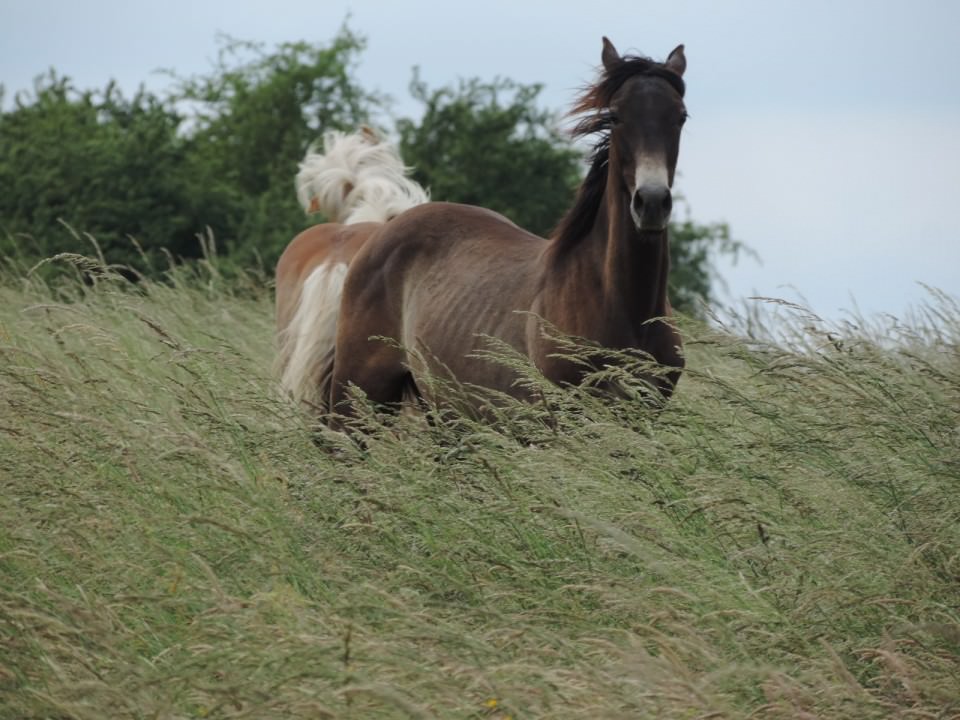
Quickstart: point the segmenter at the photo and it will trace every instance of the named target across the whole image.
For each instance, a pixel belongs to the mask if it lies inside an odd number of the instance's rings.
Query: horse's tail
[[[346,224],[371,221],[385,222],[408,209],[430,200],[425,189],[408,177],[408,169],[404,164],[396,147],[382,139],[370,127],[364,126],[357,131],[349,134],[337,131],[326,132],[323,138],[323,153],[311,146],[300,166],[296,181],[298,199],[307,213],[323,213],[328,221]]]
[[[287,325],[278,331],[278,353],[276,367],[279,372],[281,388],[294,400],[322,409],[329,397],[329,382],[331,377],[340,298],[348,265],[342,262],[332,263],[326,262],[318,265],[304,281],[294,312]]]
[[[408,209],[428,201],[428,193],[409,177],[396,147],[382,139],[370,128],[362,127],[354,133],[331,131],[324,135],[322,152],[309,149],[295,178],[298,198],[306,213],[322,212],[329,222],[349,224],[368,221],[385,222]],[[279,261],[277,269],[277,303],[285,309],[278,316],[278,368],[283,389],[296,400],[323,407],[328,396],[341,293],[350,260],[342,247],[336,254],[316,264],[298,288],[293,278],[299,271],[289,270],[287,257],[297,257],[295,249],[311,233],[323,232],[321,228],[313,228],[294,240]]]

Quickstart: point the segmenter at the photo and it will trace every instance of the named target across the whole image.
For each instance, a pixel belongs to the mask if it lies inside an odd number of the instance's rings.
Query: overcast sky
[[[459,77],[505,77],[544,84],[543,106],[564,110],[599,62],[601,35],[608,35],[621,52],[635,51],[661,59],[678,43],[686,44],[688,121],[681,149],[677,186],[698,222],[727,221],[736,237],[760,253],[762,265],[748,259],[722,271],[729,284],[728,301],[755,294],[805,300],[824,317],[839,318],[856,305],[864,312],[902,314],[925,297],[920,281],[957,295],[960,283],[960,2],[945,0],[884,1],[647,0],[486,0],[482,2],[411,0],[275,0],[271,3],[217,0],[118,1],[106,0],[0,0],[0,79],[9,95],[30,87],[34,77],[52,66],[82,87],[102,87],[113,77],[127,90],[143,82],[157,90],[167,84],[158,67],[189,74],[207,70],[217,50],[216,33],[272,44],[291,40],[328,41],[345,21],[369,41],[356,75],[364,86],[394,96],[397,115],[417,112],[406,91],[414,65],[431,86],[452,83]]]

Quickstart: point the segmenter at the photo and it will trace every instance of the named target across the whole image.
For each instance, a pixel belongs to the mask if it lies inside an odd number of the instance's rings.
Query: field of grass
[[[960,711],[960,308],[936,293],[918,318],[878,327],[826,330],[799,310],[778,306],[742,321],[735,332],[689,325],[687,372],[668,408],[655,415],[640,404],[544,387],[544,405],[506,407],[498,428],[460,418],[363,418],[369,434],[361,446],[328,432],[317,439],[308,418],[277,395],[272,374],[271,294],[254,283],[228,282],[211,266],[136,290],[108,278],[91,287],[8,271],[0,283],[0,717],[5,718],[806,718],[951,718]],[[776,320],[782,342],[764,340]]]

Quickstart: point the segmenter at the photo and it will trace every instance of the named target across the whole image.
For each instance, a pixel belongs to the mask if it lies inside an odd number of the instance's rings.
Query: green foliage
[[[242,262],[262,254],[271,266],[285,245],[307,222],[293,192],[293,179],[307,146],[328,129],[355,129],[380,103],[377,97],[358,87],[349,74],[364,42],[345,27],[327,48],[307,43],[284,43],[269,53],[259,44],[228,40],[212,70],[204,76],[180,80],[173,99],[194,109],[188,144],[191,167],[198,195],[217,192],[218,207],[227,214],[213,227],[225,229],[232,250]]]
[[[671,264],[669,295],[672,306],[681,312],[696,317],[702,314],[703,303],[709,304],[716,300],[715,291],[717,283],[722,281],[717,275],[713,263],[716,257],[725,256],[734,260],[744,253],[755,258],[754,253],[741,243],[731,237],[729,226],[725,223],[702,224],[692,221],[687,207],[686,217],[681,220],[672,220],[670,228],[670,242]],[[679,206],[683,203],[674,203]]]
[[[423,106],[423,115],[419,122],[404,118],[398,122],[402,158],[414,168],[414,178],[430,190],[433,199],[483,206],[504,214],[520,226],[542,236],[548,235],[571,203],[580,178],[581,156],[555,128],[555,114],[536,107],[536,99],[541,90],[539,85],[521,85],[501,78],[487,84],[478,79],[461,81],[457,89],[446,88],[430,91],[415,72],[410,92]]]
[[[38,81],[32,99],[17,98],[15,110],[0,115],[0,209],[0,224],[6,236],[0,239],[2,253],[38,258],[67,249],[64,243],[78,242],[56,222],[62,218],[96,235],[101,246],[115,262],[133,261],[135,251],[127,236],[136,236],[158,251],[162,245],[175,253],[188,254],[192,234],[204,226],[184,181],[187,176],[184,149],[177,135],[183,117],[169,104],[142,90],[128,100],[111,84],[102,93],[77,91],[68,79],[52,74]],[[71,247],[72,251],[89,251],[88,243],[81,248]]]
[[[309,224],[295,198],[293,179],[305,149],[327,129],[352,129],[385,107],[382,99],[358,86],[351,75],[364,41],[345,27],[329,44],[288,43],[269,50],[258,44],[227,40],[209,73],[184,79],[172,73],[173,88],[160,96],[142,89],[128,100],[111,84],[102,91],[78,91],[67,78],[51,74],[37,81],[34,94],[18,98],[13,108],[0,116],[0,255],[36,260],[61,252],[89,253],[91,242],[57,222],[94,236],[109,262],[131,265],[151,275],[166,270],[165,252],[176,258],[200,258],[204,252],[199,237],[213,235],[237,267],[271,267],[290,238]],[[505,79],[461,81],[456,88],[429,89],[415,72],[410,91],[423,107],[423,117],[396,122],[403,156],[435,199],[462,202],[495,209],[536,234],[547,236],[570,205],[582,173],[582,152],[557,130],[555,113],[537,107],[540,86],[519,84]],[[712,301],[712,257],[740,250],[725,225],[700,225],[688,219],[673,226],[674,267],[672,296],[679,311],[698,313],[697,298]]]
[[[249,263],[258,255],[272,264],[290,238],[307,224],[292,188],[297,165],[309,143],[325,128],[351,128],[365,118],[377,100],[354,84],[348,71],[363,42],[345,28],[328,47],[300,43],[284,44],[269,53],[251,43],[227,42],[209,75],[177,80],[176,89],[162,98],[142,90],[128,101],[110,84],[104,92],[77,91],[67,79],[53,75],[39,80],[33,97],[19,98],[13,110],[0,114],[0,182],[6,190],[0,197],[0,225],[5,235],[0,244],[1,254],[40,258],[56,252],[87,252],[89,245],[57,225],[58,218],[95,237],[110,261],[144,267],[129,237],[135,237],[152,257],[166,250],[179,257],[196,258],[203,254],[197,238],[208,227],[234,251],[239,262]]]
[[[794,332],[783,346],[766,339],[760,317],[750,317],[751,340],[688,323],[688,368],[671,403],[654,416],[639,403],[542,385],[545,403],[504,408],[506,431],[433,407],[430,418],[364,416],[370,432],[361,448],[336,434],[314,439],[309,420],[277,396],[271,374],[271,294],[256,284],[236,289],[209,263],[177,268],[164,284],[146,281],[136,293],[106,276],[92,289],[73,282],[47,287],[34,276],[3,277],[0,296],[0,717],[565,718],[821,717],[845,719],[951,717],[959,712],[960,614],[957,607],[960,534],[960,363],[960,307],[945,298],[931,305],[929,319],[869,329],[831,328],[786,307],[776,327]]]

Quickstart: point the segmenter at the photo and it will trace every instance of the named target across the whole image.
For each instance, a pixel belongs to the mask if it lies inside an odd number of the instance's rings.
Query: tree
[[[168,252],[187,260],[203,253],[197,238],[208,226],[218,240],[220,252],[245,267],[259,259],[269,269],[292,237],[315,219],[305,217],[295,198],[293,180],[306,148],[328,129],[352,129],[383,109],[385,102],[353,81],[352,70],[365,42],[345,27],[328,44],[286,43],[267,51],[262,45],[226,39],[210,72],[186,79],[173,74],[174,88],[161,96],[142,89],[128,100],[111,84],[102,91],[78,91],[67,78],[52,73],[38,80],[33,94],[16,98],[14,109],[0,115],[0,255],[25,255],[36,260],[58,252],[90,253],[90,245],[58,226],[59,218],[96,237],[108,261],[146,268],[131,236],[143,247],[148,261]],[[424,108],[420,119],[403,118],[395,124],[404,159],[436,199],[469,203],[497,210],[528,230],[547,237],[570,205],[583,172],[582,153],[558,128],[558,115],[537,106],[540,85],[522,85],[506,79],[461,81],[457,86],[430,90],[415,71],[410,90]],[[671,294],[677,309],[696,313],[698,296],[710,302],[715,279],[710,259],[741,250],[724,224],[700,225],[686,217],[672,227],[673,272]]]
[[[79,229],[95,233],[101,246],[117,261],[131,261],[136,253],[127,236],[163,238],[173,253],[185,249],[183,241],[203,220],[190,214],[183,186],[184,154],[176,134],[183,118],[168,104],[141,90],[129,101],[111,84],[103,92],[77,91],[68,79],[52,73],[37,81],[33,97],[17,99],[14,111],[0,115],[0,200],[0,223],[5,231],[4,252],[41,257],[59,251],[89,252],[90,246],[77,247],[72,235],[57,225],[61,217]]]
[[[293,234],[308,223],[296,201],[292,181],[306,147],[326,128],[354,128],[379,101],[351,81],[350,69],[363,43],[345,28],[327,47],[293,42],[267,53],[260,45],[226,41],[214,69],[204,77],[176,78],[177,88],[163,97],[141,90],[127,101],[111,83],[104,91],[78,91],[67,78],[52,74],[38,80],[33,95],[18,98],[12,111],[0,113],[0,186],[0,253],[42,257],[59,252],[90,252],[90,246],[58,226],[58,218],[96,237],[109,261],[144,267],[130,237],[135,238],[151,256],[167,251],[184,258],[200,257],[202,249],[197,237],[208,226],[240,263],[250,263],[257,254],[271,265]]]
[[[403,159],[414,168],[414,178],[430,189],[433,198],[483,206],[500,212],[522,227],[541,235],[548,235],[572,201],[574,191],[580,179],[580,155],[557,130],[555,114],[538,108],[535,103],[542,86],[518,84],[501,78],[488,83],[477,79],[461,81],[457,89],[446,88],[430,91],[415,72],[409,91],[425,108],[419,123],[405,118],[397,122]]]
[[[194,108],[188,142],[191,174],[197,181],[198,198],[214,189],[227,216],[215,219],[234,256],[243,263],[260,254],[271,266],[294,233],[309,223],[296,200],[292,182],[308,145],[329,129],[354,129],[382,104],[376,95],[366,92],[353,81],[350,72],[365,42],[345,27],[327,47],[306,43],[285,43],[268,53],[262,45],[227,39],[211,72],[203,76],[180,80],[174,101]]]
[[[743,253],[755,257],[755,253],[739,241],[732,238],[729,225],[721,222],[700,225],[691,219],[689,208],[682,201],[675,204],[674,219],[670,226],[671,274],[669,288],[669,296],[673,308],[690,315],[698,316],[702,314],[702,303],[710,304],[716,300],[716,286],[723,281],[718,275],[713,262],[716,257],[725,256],[735,261]],[[676,220],[676,210],[679,206],[686,208],[686,218]]]

